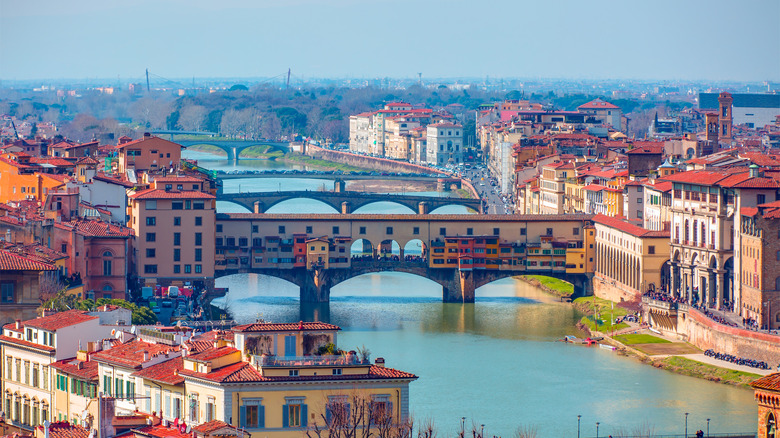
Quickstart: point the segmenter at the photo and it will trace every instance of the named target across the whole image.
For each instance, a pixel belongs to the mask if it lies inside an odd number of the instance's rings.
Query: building
[[[16,320],[27,320],[35,317],[37,309],[40,305],[40,280],[42,273],[57,273],[55,265],[38,259],[6,250],[0,248],[0,323],[10,323]]]
[[[463,133],[463,129],[462,125],[442,122],[434,124],[428,125],[426,133],[427,145],[427,162],[433,164],[443,166],[449,164],[459,164],[464,162]]]
[[[742,316],[755,320],[759,327],[771,329],[780,328],[780,200],[760,205],[756,208],[748,207],[742,208],[739,213],[742,217],[740,229],[736,231],[740,234],[741,271],[740,280]]]
[[[136,241],[134,257],[139,284],[148,286],[163,285],[183,285],[186,281],[201,287],[212,287],[214,275],[215,239],[215,211],[216,197],[209,193],[204,192],[203,181],[189,177],[179,178],[159,178],[154,181],[154,187],[136,192],[129,197],[130,222],[128,225],[135,231]]]
[[[4,409],[14,423],[24,428],[30,429],[46,420],[51,421],[55,418],[52,414],[53,396],[56,386],[55,371],[52,367],[55,362],[75,357],[83,341],[102,338],[110,333],[111,326],[100,326],[99,317],[80,310],[70,310],[63,312],[48,314],[38,318],[6,324],[0,337],[0,348],[3,365],[2,383]]]
[[[754,391],[754,397],[758,406],[758,422],[757,438],[775,438],[777,434],[778,421],[780,421],[780,373],[774,373],[755,380],[750,384]]]
[[[542,171],[539,178],[540,196],[540,214],[563,214],[565,208],[564,201],[566,186],[566,182],[568,178],[573,178],[575,173],[574,164],[570,162],[563,162],[559,161],[542,166]]]
[[[582,105],[577,108],[577,111],[610,126],[619,131],[623,130],[622,125],[622,110],[617,106],[613,104],[597,98],[597,99]]]
[[[119,174],[125,174],[129,168],[134,170],[137,174],[141,172],[155,172],[164,169],[178,169],[180,163],[182,146],[176,143],[169,141],[144,133],[143,138],[118,145],[117,149],[119,153]]]
[[[594,278],[594,292],[598,295],[616,301],[635,301],[640,299],[641,294],[649,290],[669,289],[669,231],[651,231],[617,218],[597,214],[594,218],[595,225],[596,267]]]
[[[234,327],[235,347],[225,346],[183,357],[183,369],[177,373],[184,377],[187,401],[187,421],[191,424],[205,423],[216,419],[248,431],[270,437],[286,437],[315,427],[324,428],[327,421],[335,421],[346,406],[360,400],[371,403],[377,418],[389,418],[395,423],[408,419],[408,385],[418,377],[412,374],[385,367],[383,358],[378,358],[372,364],[367,356],[352,351],[339,355],[316,355],[319,351],[336,348],[336,334],[340,327],[314,321],[282,324],[257,323]]]
[[[98,421],[98,403],[90,403],[97,400],[98,392],[98,363],[89,359],[90,353],[87,349],[77,351],[76,357],[65,359],[52,363],[51,367],[54,379],[53,392],[52,418],[58,421],[70,422],[74,424],[81,424],[83,418],[93,425]],[[85,409],[89,417],[83,416]]]
[[[731,108],[729,109],[731,117],[726,117],[724,121],[730,119],[733,125],[744,125],[750,128],[763,128],[764,126],[774,124],[776,116],[780,113],[780,94],[738,93],[699,93],[698,99],[699,109],[718,111],[722,118],[724,116],[722,103],[727,104],[727,100],[722,99],[730,97],[732,100]]]

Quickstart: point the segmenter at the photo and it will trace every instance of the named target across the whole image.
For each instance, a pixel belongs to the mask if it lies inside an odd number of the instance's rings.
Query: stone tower
[[[718,97],[719,107],[720,138],[725,141],[730,142],[732,139],[732,110],[733,98],[731,94],[727,92],[721,92]]]

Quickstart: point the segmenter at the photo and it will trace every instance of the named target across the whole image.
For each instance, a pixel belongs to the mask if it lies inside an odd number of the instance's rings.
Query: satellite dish
[[[136,327],[137,326],[133,325],[130,330],[131,335],[136,333]]]

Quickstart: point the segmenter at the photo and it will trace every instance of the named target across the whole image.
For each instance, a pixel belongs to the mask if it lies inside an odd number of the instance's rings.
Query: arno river
[[[688,432],[706,428],[706,418],[710,418],[710,433],[755,432],[757,413],[752,391],[666,372],[605,350],[558,342],[566,334],[578,335],[575,324],[582,316],[568,304],[558,303],[528,285],[509,279],[498,281],[476,290],[476,304],[441,304],[441,287],[427,279],[401,273],[363,275],[333,287],[330,306],[301,307],[296,286],[276,278],[253,275],[236,275],[218,279],[217,286],[230,288],[227,300],[237,320],[247,322],[260,318],[278,323],[315,318],[343,327],[337,338],[340,348],[349,349],[365,346],[372,352],[372,358],[385,357],[387,366],[414,373],[420,378],[410,385],[410,410],[416,421],[433,420],[441,436],[454,436],[464,416],[467,427],[484,424],[486,436],[511,436],[519,425],[535,426],[540,437],[577,437],[577,415],[581,415],[582,437],[596,436],[596,421],[600,422],[599,436],[633,435],[638,429],[652,429],[657,434],[683,434],[685,423],[684,412],[688,412]],[[291,179],[226,180],[225,191],[290,190],[317,190],[324,184],[331,190],[333,183],[325,178],[319,181]],[[247,159],[234,166],[211,155],[189,151],[183,156],[200,160],[198,164],[211,169],[286,168],[283,164]],[[278,213],[333,212],[331,208],[315,201],[301,200],[280,204],[269,211]],[[356,213],[403,213],[409,210],[393,204],[373,204]],[[245,211],[240,206],[218,203],[218,211]],[[447,207],[436,212],[466,212],[460,207]]]

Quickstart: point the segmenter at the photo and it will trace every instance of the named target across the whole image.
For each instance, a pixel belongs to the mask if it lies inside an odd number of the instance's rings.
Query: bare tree
[[[181,108],[178,123],[178,127],[183,130],[194,131],[200,131],[203,124],[208,113],[208,109],[201,105],[188,105]]]
[[[515,432],[514,437],[517,438],[537,438],[538,434],[537,433],[537,427],[528,425],[524,425],[518,427]]]
[[[312,438],[371,438],[411,438],[413,433],[413,422],[409,420],[400,421],[393,415],[393,411],[388,402],[375,401],[363,395],[354,394],[350,396],[333,397],[328,403],[324,412],[320,414],[320,421],[315,421],[307,431],[307,437]],[[433,438],[436,434],[431,430],[428,435],[420,435],[426,438]]]
[[[59,293],[66,289],[66,285],[61,279],[58,271],[43,271],[39,276],[39,291],[40,301],[43,302],[55,297]]]

